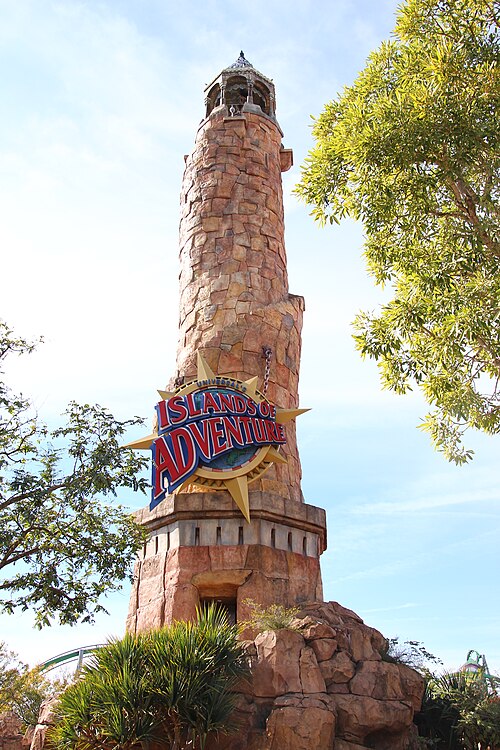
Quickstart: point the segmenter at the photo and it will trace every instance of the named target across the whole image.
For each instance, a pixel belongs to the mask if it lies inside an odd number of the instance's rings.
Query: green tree
[[[121,447],[119,440],[129,426],[142,423],[139,417],[119,422],[103,407],[70,403],[65,414],[67,421],[63,426],[50,430],[40,420],[25,397],[14,394],[4,381],[2,365],[8,355],[30,353],[35,345],[15,336],[6,324],[0,321],[0,609],[9,613],[17,609],[34,611],[37,625],[41,627],[57,616],[60,623],[91,622],[96,612],[105,611],[99,600],[102,594],[118,587],[128,574],[132,559],[143,540],[143,531],[120,505],[112,506],[106,501],[122,488],[145,491],[148,481],[139,475],[148,461]]]
[[[216,732],[227,732],[234,726],[232,715],[235,705],[234,687],[247,672],[242,644],[238,640],[238,627],[228,623],[224,614],[213,607],[202,613],[196,623],[180,621],[160,630],[136,635],[127,634],[123,639],[111,641],[95,653],[90,663],[83,668],[80,678],[62,694],[59,709],[59,720],[50,738],[51,745],[61,750],[130,750],[139,744],[146,750],[154,742],[171,750],[186,748],[204,748],[207,737]]]
[[[431,746],[440,750],[476,750],[479,746],[493,750],[500,746],[500,699],[484,678],[484,673],[473,674],[459,673],[445,673],[439,676],[429,675],[421,711],[416,720],[421,735],[429,740]]]
[[[9,651],[5,643],[0,642],[0,713],[7,711],[13,711],[22,721],[25,727],[34,726],[37,722],[41,703],[61,688],[62,683],[52,682],[37,669],[30,670],[28,665],[22,663],[14,652]]]
[[[403,394],[417,384],[433,408],[422,424],[437,448],[458,464],[468,460],[473,453],[462,446],[463,431],[469,426],[493,435],[500,431],[500,232],[499,220],[500,132],[498,121],[500,94],[499,4],[493,0],[406,0],[399,9],[393,38],[371,54],[357,81],[326,107],[312,128],[316,144],[306,160],[297,193],[311,205],[317,221],[338,221],[346,216],[363,220],[368,271],[379,285],[390,284],[394,296],[377,314],[361,313],[355,321],[355,339],[361,354],[378,360],[383,386]]]
[[[4,642],[0,642],[0,712],[9,710],[17,688],[19,678],[24,666],[19,660],[14,652],[10,651]]]

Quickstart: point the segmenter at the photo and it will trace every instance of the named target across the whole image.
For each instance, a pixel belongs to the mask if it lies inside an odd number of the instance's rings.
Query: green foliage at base
[[[139,743],[146,750],[152,741],[172,750],[204,748],[207,737],[215,732],[226,732],[235,727],[232,717],[235,705],[234,689],[238,681],[248,673],[242,645],[238,641],[239,627],[228,624],[226,615],[214,607],[198,613],[198,622],[176,622],[162,630],[136,635],[126,635],[123,639],[111,641],[94,654],[89,664],[83,668],[80,679],[61,695],[58,723],[50,736],[50,747],[60,750],[130,750]]]
[[[474,674],[459,672],[435,676],[429,675],[421,711],[415,719],[420,733],[427,741],[427,746],[439,750],[476,750],[479,746],[493,750],[500,746],[500,698],[488,683],[481,672]]]
[[[282,605],[277,604],[273,604],[268,607],[263,607],[250,598],[243,601],[249,607],[251,614],[249,620],[242,624],[245,627],[249,627],[256,631],[261,632],[268,630],[276,630],[285,629],[298,630],[298,627],[293,622],[301,610],[297,607],[286,608]]]

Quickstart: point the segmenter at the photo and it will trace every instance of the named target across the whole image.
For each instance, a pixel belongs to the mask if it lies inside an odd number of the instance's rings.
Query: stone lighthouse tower
[[[326,546],[325,511],[304,502],[294,420],[303,410],[298,409],[298,394],[303,298],[289,293],[285,247],[281,173],[292,166],[292,152],[282,146],[282,133],[275,116],[275,86],[241,55],[207,87],[205,93],[205,116],[198,129],[193,153],[187,157],[181,193],[179,342],[176,374],[160,394],[154,433],[130,445],[153,450],[153,496],[151,508],[138,512],[137,520],[148,528],[149,538],[137,563],[127,625],[134,632],[194,616],[198,605],[211,600],[221,601],[235,619],[247,617],[246,598],[265,606],[276,602],[286,606],[323,599],[319,558]]]

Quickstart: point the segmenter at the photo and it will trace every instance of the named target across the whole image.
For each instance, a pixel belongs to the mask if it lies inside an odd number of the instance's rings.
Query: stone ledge
[[[174,495],[167,495],[163,501],[151,511],[146,507],[135,512],[134,515],[137,522],[145,526],[151,531],[178,520],[190,519],[227,518],[242,517],[227,490],[217,492],[181,493]],[[318,534],[321,544],[321,553],[326,549],[326,513],[324,509],[304,503],[300,503],[271,493],[256,492],[249,491],[249,497],[251,518],[268,520],[272,522],[281,523]]]

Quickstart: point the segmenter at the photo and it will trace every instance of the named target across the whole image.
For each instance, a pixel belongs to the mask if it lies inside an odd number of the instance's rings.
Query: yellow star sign
[[[181,386],[172,392],[158,391],[162,399],[156,406],[157,418],[155,431],[150,435],[130,443],[126,447],[153,450],[153,482],[151,508],[155,507],[165,496],[167,490],[172,493],[179,493],[189,484],[213,490],[227,490],[247,521],[250,521],[248,485],[259,477],[275,462],[287,463],[278,448],[286,442],[283,425],[309,409],[281,409],[274,406],[257,389],[257,376],[245,381],[215,375],[198,351],[197,360],[197,378]]]

